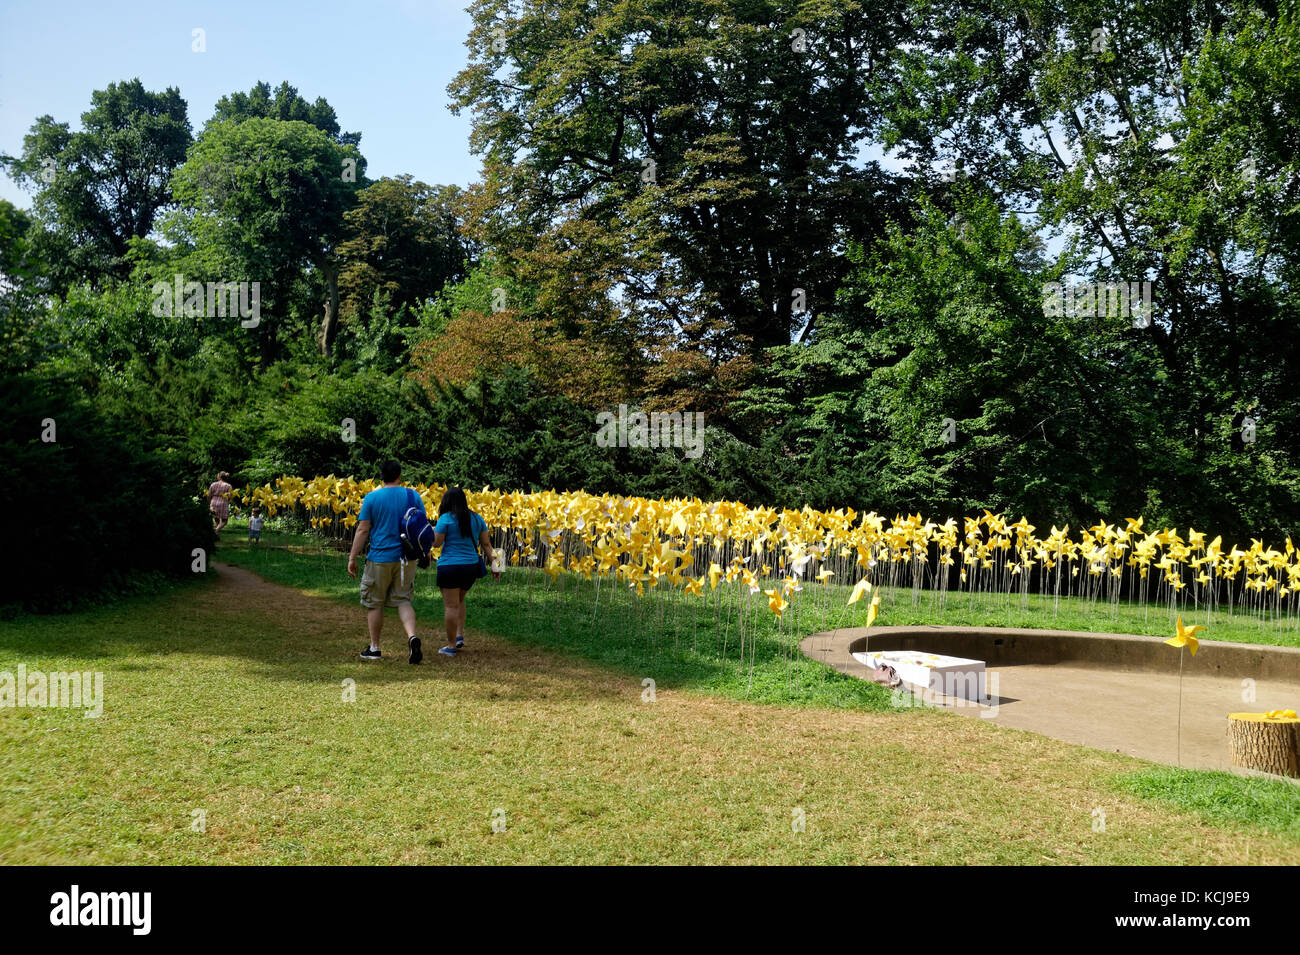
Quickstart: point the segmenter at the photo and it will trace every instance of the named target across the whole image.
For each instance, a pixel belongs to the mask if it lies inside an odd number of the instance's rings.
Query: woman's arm
[[[479,540],[480,552],[485,563],[490,569],[495,557],[495,552],[491,544],[490,532],[486,528],[480,533]],[[493,576],[495,580],[500,580],[500,571],[492,569]]]

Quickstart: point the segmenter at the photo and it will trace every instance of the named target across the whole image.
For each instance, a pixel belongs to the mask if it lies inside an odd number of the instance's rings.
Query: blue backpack
[[[417,560],[421,567],[427,567],[435,539],[434,525],[429,521],[423,503],[413,490],[408,489],[413,500],[412,504],[404,513],[400,522],[400,536],[404,558],[408,560]]]

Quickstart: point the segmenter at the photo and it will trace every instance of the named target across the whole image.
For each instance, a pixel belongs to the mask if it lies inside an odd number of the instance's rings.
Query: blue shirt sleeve
[[[454,527],[455,521],[454,515],[448,513],[440,516],[435,524],[435,532],[445,534]]]
[[[372,513],[373,509],[372,500],[372,494],[367,494],[363,499],[358,521],[371,521],[373,518]]]

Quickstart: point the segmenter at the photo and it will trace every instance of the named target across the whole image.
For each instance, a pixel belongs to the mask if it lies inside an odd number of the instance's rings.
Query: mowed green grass
[[[91,612],[0,623],[0,668],[103,671],[106,707],[98,720],[72,710],[0,709],[0,863],[898,863],[1293,864],[1300,862],[1300,836],[1270,809],[1214,815],[1119,787],[1151,764],[935,711],[882,709],[873,688],[856,702],[792,698],[797,706],[736,699],[735,676],[677,682],[671,666],[648,672],[659,656],[628,656],[628,665],[583,659],[581,647],[556,652],[542,616],[513,619],[520,633],[486,633],[488,587],[472,595],[468,653],[409,667],[392,617],[382,664],[357,660],[365,632],[354,590],[323,600],[231,568],[158,597],[134,599]],[[669,653],[672,636],[640,637],[649,652]],[[439,605],[424,592],[422,634]],[[655,701],[643,698],[645,676],[657,679]],[[1092,829],[1097,809],[1105,812],[1105,831]]]

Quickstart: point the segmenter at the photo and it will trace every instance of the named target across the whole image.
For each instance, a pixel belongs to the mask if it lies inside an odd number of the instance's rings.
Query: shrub
[[[40,377],[29,373],[7,377],[0,382],[0,397],[7,411],[0,435],[0,507],[17,532],[1,564],[0,605],[38,611],[57,610],[135,590],[162,577],[189,577],[196,546],[211,551],[214,537],[204,502],[194,494],[194,481],[176,453],[156,449],[146,435],[99,409],[64,379]]]

